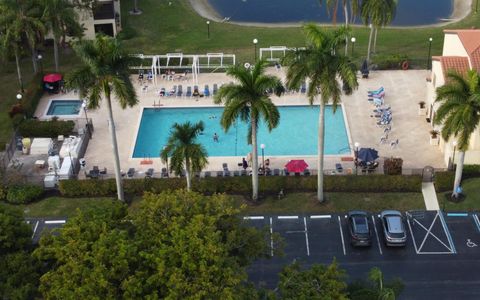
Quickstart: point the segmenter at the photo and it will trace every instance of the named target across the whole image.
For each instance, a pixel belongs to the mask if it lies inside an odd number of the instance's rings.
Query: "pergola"
[[[267,61],[276,62],[280,62],[281,58],[285,56],[287,51],[293,51],[299,49],[304,49],[303,47],[301,48],[289,48],[285,46],[271,46],[267,48],[260,48],[260,59],[261,59],[265,56]]]
[[[142,59],[147,59],[151,60],[150,67],[136,66],[132,66],[131,69],[150,69],[153,75],[154,83],[155,85],[157,82],[157,75],[158,75],[167,70],[186,70],[190,68],[194,82],[198,84],[198,74],[203,70],[210,70],[212,73],[219,69],[225,69],[236,64],[236,58],[234,54],[214,53],[198,54],[168,53],[164,55],[152,55],[134,54],[133,56]]]

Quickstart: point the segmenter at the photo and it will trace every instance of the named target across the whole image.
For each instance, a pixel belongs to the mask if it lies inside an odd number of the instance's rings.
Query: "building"
[[[453,70],[461,74],[465,74],[469,70],[475,70],[480,73],[480,30],[474,29],[468,30],[444,30],[444,40],[442,56],[432,56],[432,70],[429,78],[427,78],[427,84],[426,117],[426,121],[432,123],[432,129],[440,130],[441,126],[434,125],[431,121],[435,115],[435,112],[439,105],[434,102],[436,97],[436,89],[445,84],[446,75],[448,71]],[[465,164],[480,164],[480,128],[477,128],[474,134],[472,134],[468,151],[465,154]],[[432,144],[437,144],[444,155],[445,163],[450,166],[452,161],[456,160],[455,155],[456,147],[454,137],[445,142],[440,136],[437,141],[433,141]]]
[[[85,27],[84,38],[89,39],[93,39],[97,33],[101,32],[110,36],[116,36],[121,30],[120,0],[97,0],[97,6],[93,12],[89,10],[81,10],[78,12],[79,18],[79,22]]]

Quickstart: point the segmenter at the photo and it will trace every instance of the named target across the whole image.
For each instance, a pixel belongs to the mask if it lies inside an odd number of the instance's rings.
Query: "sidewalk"
[[[436,210],[434,211],[440,210],[435,190],[434,185],[431,181],[427,183],[422,183],[422,192],[424,199],[426,210]]]

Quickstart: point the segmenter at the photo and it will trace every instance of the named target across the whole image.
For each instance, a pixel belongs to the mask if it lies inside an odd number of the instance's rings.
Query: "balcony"
[[[94,20],[113,19],[115,18],[115,13],[113,0],[108,2],[98,2],[98,4],[95,8],[93,12]]]

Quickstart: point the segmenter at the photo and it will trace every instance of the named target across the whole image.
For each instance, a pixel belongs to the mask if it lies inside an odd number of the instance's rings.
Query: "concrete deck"
[[[360,143],[360,147],[372,147],[377,149],[381,158],[400,157],[404,160],[404,169],[420,169],[427,165],[437,168],[445,167],[439,147],[429,145],[429,136],[430,124],[425,121],[425,117],[418,116],[418,102],[426,98],[425,79],[428,73],[424,70],[410,70],[406,71],[371,71],[369,79],[359,79],[359,88],[350,96],[343,96],[343,102],[350,131],[351,150],[355,142]],[[153,158],[153,165],[140,165],[141,159],[132,159],[133,149],[143,107],[151,107],[160,100],[162,105],[182,107],[195,106],[213,106],[213,98],[193,98],[159,97],[158,92],[161,87],[169,89],[174,85],[182,84],[185,92],[187,85],[193,85],[193,81],[168,81],[159,78],[156,86],[150,83],[146,92],[136,80],[136,76],[133,76],[138,96],[140,102],[137,106],[123,110],[114,102],[114,111],[121,164],[123,171],[132,167],[141,172],[153,167],[157,171],[164,167],[159,158]],[[106,104],[99,109],[88,113],[88,117],[93,119],[95,130],[86,154],[87,168],[96,165],[113,170],[112,148],[109,135]],[[375,119],[370,117],[374,108],[367,100],[367,90],[376,89],[382,85],[386,90],[385,103],[391,106],[393,114],[392,130],[387,144],[379,144],[384,130],[377,127]],[[222,163],[227,162],[231,171],[241,169],[236,164],[242,161],[240,157],[209,157],[209,164],[206,170],[214,171],[221,170]],[[272,98],[276,105],[307,105],[308,101],[304,95],[297,93]],[[209,84],[211,89],[214,82],[219,84],[232,81],[223,73],[207,73],[199,75],[199,87]],[[72,94],[45,96],[38,107],[36,116],[42,118],[50,99],[78,99],[78,95]],[[291,157],[269,157],[271,168],[282,168]],[[340,156],[327,156],[325,160],[325,169],[335,169],[335,163],[340,162]],[[316,169],[316,157],[296,157],[306,160],[311,169]],[[284,72],[270,68],[268,72],[284,78]],[[342,162],[344,169],[354,169],[353,162]],[[398,146],[392,149],[389,142],[399,140]],[[82,112],[78,118],[86,118]]]

